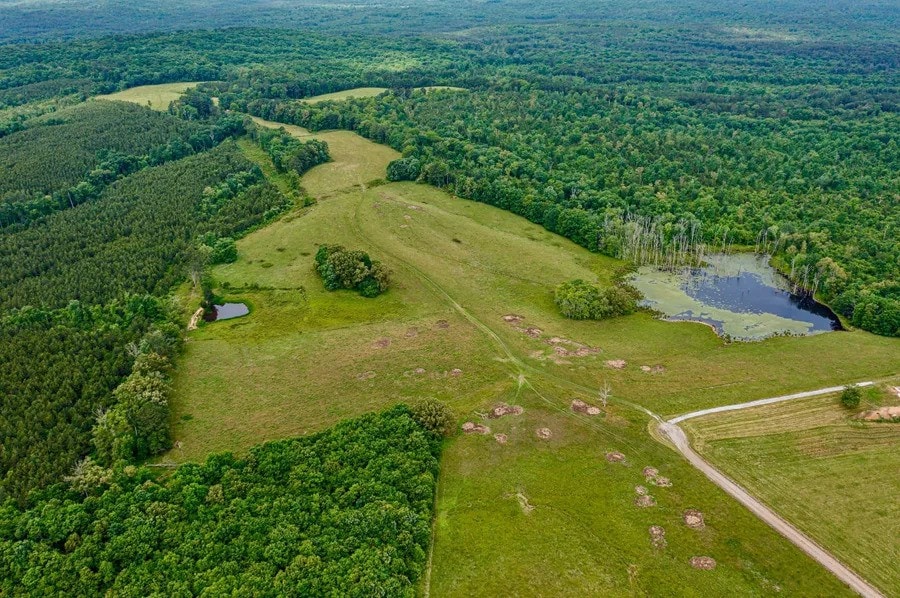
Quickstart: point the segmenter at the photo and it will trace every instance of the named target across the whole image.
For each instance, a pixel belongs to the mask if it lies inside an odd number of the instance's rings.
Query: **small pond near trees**
[[[703,322],[713,327],[719,334],[742,340],[757,340],[779,334],[806,335],[841,329],[840,321],[828,307],[817,302],[807,293],[795,292],[787,278],[769,266],[765,257],[752,254],[719,254],[706,257],[704,267],[666,271],[650,266],[640,268],[630,283],[644,295],[643,305],[661,312],[667,320]]]
[[[227,303],[220,305],[214,305],[214,309],[203,317],[205,321],[214,321],[230,319],[240,317],[249,314],[249,309],[244,303]]]

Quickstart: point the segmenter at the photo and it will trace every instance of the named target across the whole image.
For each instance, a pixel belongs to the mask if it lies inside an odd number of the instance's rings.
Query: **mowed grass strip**
[[[895,563],[900,550],[900,476],[900,424],[864,422],[854,418],[856,412],[891,403],[890,397],[879,387],[865,393],[866,399],[860,409],[849,411],[840,405],[838,395],[813,398],[688,420],[684,424],[699,451],[713,463],[875,585],[891,596],[900,586],[900,572]]]

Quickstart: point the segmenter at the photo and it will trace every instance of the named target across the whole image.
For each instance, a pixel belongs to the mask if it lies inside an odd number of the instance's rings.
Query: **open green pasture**
[[[101,99],[124,101],[138,104],[159,111],[166,111],[172,101],[176,100],[187,90],[197,86],[201,82],[180,82],[175,83],[140,86],[135,87],[111,94],[96,96]]]

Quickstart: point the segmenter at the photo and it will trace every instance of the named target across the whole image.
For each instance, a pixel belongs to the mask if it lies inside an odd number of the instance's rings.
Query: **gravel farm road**
[[[677,425],[680,421],[714,413],[742,409],[796,399],[811,397],[840,391],[843,387],[830,388],[692,412],[672,419],[659,425],[659,429],[675,446],[690,463],[726,492],[746,507],[758,517],[830,571],[854,590],[866,598],[883,598],[882,594],[862,578],[844,565],[835,557],[777,514],[743,488],[714,467],[693,449],[684,431]],[[869,386],[873,382],[863,382],[857,386]]]

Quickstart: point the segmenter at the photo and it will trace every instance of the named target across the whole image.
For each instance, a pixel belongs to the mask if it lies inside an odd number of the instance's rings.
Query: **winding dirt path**
[[[692,448],[687,436],[677,423],[684,420],[714,413],[743,409],[785,401],[822,395],[839,391],[844,387],[832,387],[818,390],[692,412],[672,419],[659,425],[660,432],[666,436],[683,456],[714,483],[747,508],[755,515],[827,569],[856,592],[867,598],[884,598],[880,592],[811,539],[709,463]],[[856,386],[869,386],[873,382],[863,382]]]

